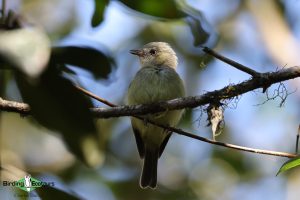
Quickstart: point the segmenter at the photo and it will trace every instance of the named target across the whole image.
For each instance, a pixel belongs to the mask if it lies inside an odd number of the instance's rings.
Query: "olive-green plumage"
[[[139,56],[141,67],[134,78],[129,87],[128,94],[128,105],[142,104],[146,104],[163,101],[185,96],[184,84],[175,70],[177,63],[177,58],[175,53],[167,43],[161,42],[153,42],[145,45],[142,49],[136,50],[131,50],[131,53]],[[140,183],[142,188],[148,187],[155,188],[157,184],[157,162],[165,147],[172,133],[158,127],[135,118],[131,118],[131,121],[140,157],[144,159],[144,163]],[[143,117],[157,123],[172,126],[176,126],[182,116],[183,110],[177,110],[143,116]]]

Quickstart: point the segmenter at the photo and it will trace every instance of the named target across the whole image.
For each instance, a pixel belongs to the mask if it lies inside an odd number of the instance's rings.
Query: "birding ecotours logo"
[[[29,175],[25,175],[25,177],[17,181],[16,187],[17,187],[27,192],[30,192],[44,185],[43,184],[41,181],[40,181],[36,179],[31,177],[31,175],[27,174]]]
[[[24,176],[25,177],[17,181],[3,181],[2,185],[5,186],[10,186],[17,187],[20,189],[25,191],[29,193],[30,192],[34,190],[43,186],[48,186],[53,187],[55,186],[54,182],[44,182],[39,180],[32,177],[30,177],[32,176],[28,174]]]

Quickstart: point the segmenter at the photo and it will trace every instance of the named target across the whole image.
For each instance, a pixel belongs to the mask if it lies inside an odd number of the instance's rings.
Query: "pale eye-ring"
[[[154,49],[152,49],[148,52],[152,55],[155,55],[157,51]]]

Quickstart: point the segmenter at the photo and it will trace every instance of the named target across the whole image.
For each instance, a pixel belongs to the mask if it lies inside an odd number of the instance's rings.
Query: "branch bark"
[[[201,141],[215,145],[229,148],[242,151],[261,154],[291,158],[295,158],[297,153],[297,150],[296,154],[294,154],[283,152],[266,150],[253,148],[246,147],[227,143],[225,143],[209,139],[193,134],[177,128],[159,124],[149,120],[145,120],[145,119],[139,116],[133,116],[143,121],[147,121],[147,122],[175,133]],[[80,87],[76,86],[77,89],[86,95],[99,101],[111,107],[116,107],[117,105],[110,102],[102,98],[101,98],[94,94]],[[298,144],[297,146],[296,144],[296,149],[297,149]],[[299,130],[298,133],[299,135]]]
[[[233,149],[248,152],[262,154],[282,157],[293,158],[297,157],[297,154],[294,154],[283,152],[266,150],[253,148],[246,147],[227,143],[225,143],[213,140],[193,134],[180,129],[163,125],[158,124],[151,121],[147,121],[147,122],[155,125],[168,130],[175,133],[191,138],[208,143],[215,145]],[[28,104],[11,101],[7,101],[0,98],[0,109],[5,111],[12,112],[16,112],[22,114],[30,114],[30,108]],[[140,119],[144,121],[143,117],[133,116]],[[109,103],[113,105],[115,104]]]
[[[234,85],[230,85],[223,88],[219,90],[212,91],[201,95],[174,99],[172,100],[145,105],[121,106],[117,106],[109,108],[91,108],[91,112],[93,113],[95,117],[101,118],[105,118],[127,116],[151,114],[168,110],[172,110],[188,108],[193,108],[216,102],[219,102],[226,99],[230,99],[238,96],[253,90],[261,88],[265,88],[273,84],[295,78],[300,77],[300,66],[296,66],[274,72],[260,73],[261,75],[250,79],[241,83]],[[8,101],[1,99],[0,102],[0,108],[2,111],[15,112],[26,115],[26,114],[30,114],[30,109],[29,105],[23,103],[13,102]]]
[[[207,143],[209,143],[215,145],[233,149],[237,150],[242,151],[260,154],[276,156],[281,157],[294,158],[298,156],[299,155],[284,152],[274,151],[253,148],[236,145],[222,142],[214,140],[199,136],[177,128],[163,125],[159,124],[156,123],[151,121],[147,121],[147,122],[152,124],[170,131],[178,134],[181,135],[191,138]],[[141,117],[135,116],[133,116],[140,119],[141,120],[145,121],[146,120]]]
[[[168,110],[172,110],[188,108],[193,108],[216,102],[219,102],[226,99],[230,99],[253,90],[261,88],[265,89],[267,87],[273,84],[295,78],[300,77],[300,65],[295,67],[288,68],[275,72],[261,73],[260,76],[250,78],[251,79],[235,85],[230,85],[225,87],[221,89],[206,93],[202,95],[196,96],[192,96],[170,100],[168,101],[155,103],[147,105],[124,106],[120,106],[111,108],[92,108],[92,112],[94,113],[96,117],[101,118],[117,117],[124,116],[141,115],[160,112]]]
[[[226,99],[230,99],[262,87],[264,92],[270,85],[295,78],[300,77],[300,66],[288,68],[275,72],[260,73],[224,57],[209,49],[204,48],[205,52],[221,60],[242,71],[252,75],[252,78],[239,84],[227,86],[221,89],[206,93],[202,95],[179,98],[163,102],[160,102],[146,105],[124,106],[118,106],[106,100],[101,98],[90,92],[82,88],[75,86],[79,91],[111,107],[112,108],[91,108],[91,112],[98,118],[104,118],[126,116],[132,116],[144,120],[142,117],[138,116],[147,114],[160,112],[168,110],[172,110],[197,107],[212,103],[218,103]],[[151,121],[147,122],[182,135],[211,144],[248,152],[284,157],[293,158],[298,155],[284,152],[273,151],[251,148],[230,144],[208,139],[176,128],[158,124]],[[28,104],[4,100],[0,97],[0,111],[16,112],[25,115],[30,113],[30,107]]]
[[[28,104],[24,103],[17,102],[13,101],[9,101],[5,100],[0,97],[0,109],[1,111],[14,112],[19,113],[25,115],[29,115],[30,113],[30,106]]]
[[[228,64],[237,69],[253,76],[253,77],[257,77],[260,76],[261,73],[258,72],[252,69],[241,64],[234,61],[219,54],[211,49],[207,47],[203,47],[203,51],[208,54],[213,56],[214,57]]]

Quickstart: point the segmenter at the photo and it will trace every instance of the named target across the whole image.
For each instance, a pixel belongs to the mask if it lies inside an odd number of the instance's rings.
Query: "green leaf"
[[[207,41],[209,37],[209,33],[207,33],[203,27],[201,20],[201,18],[197,18],[193,16],[190,16],[186,18],[186,20],[189,26],[194,37],[194,46],[198,46],[202,45]]]
[[[42,186],[44,187],[39,188],[36,190],[40,198],[44,200],[62,199],[62,200],[66,199],[67,200],[79,200],[83,198],[79,198],[77,195],[69,193],[59,189],[53,187],[47,186]]]
[[[210,34],[208,29],[212,29],[201,11],[197,10],[194,8],[186,4],[182,3],[183,4],[180,4],[183,11],[187,14],[188,14],[188,17],[186,17],[186,20],[189,26],[194,37],[194,46],[199,46],[204,44],[209,39],[210,35]]]
[[[214,46],[217,40],[217,35],[215,31],[211,25],[201,11],[189,5],[184,1],[178,1],[178,5],[180,8],[187,16],[185,19],[190,28],[192,33],[194,37],[194,46],[200,46],[205,44],[206,42],[206,46]]]
[[[83,69],[88,70],[93,74],[95,78],[107,78],[109,73],[111,72],[112,67],[114,63],[113,59],[106,54],[108,53],[104,53],[96,49],[95,49],[88,47],[64,46],[66,47],[58,47],[52,48],[52,52],[50,60],[51,65],[56,66],[59,64],[68,64],[83,68]]]
[[[91,23],[93,28],[94,27],[95,27],[99,25],[103,20],[103,14],[106,7],[109,2],[109,0],[94,0],[95,4],[95,7]]]
[[[25,28],[21,29],[17,29],[6,31],[0,31],[0,62],[2,67],[4,61],[14,67],[20,71],[31,77],[38,77],[45,69],[49,60],[50,56],[50,41],[47,35],[41,30],[37,28]]]
[[[289,170],[295,167],[300,166],[300,156],[299,155],[298,157],[291,159],[284,163],[279,170],[276,175],[276,176],[281,173],[285,171]]]
[[[120,0],[120,2],[121,2],[132,9],[145,14],[166,19],[177,19],[182,17],[185,15],[177,8],[176,1],[171,0],[167,0],[161,1],[163,0],[149,0],[145,1],[139,0]]]
[[[30,105],[32,115],[37,122],[49,129],[60,132],[64,141],[72,153],[89,166],[95,167],[101,163],[102,159],[102,155],[98,148],[98,137],[93,117],[91,114],[89,109],[92,105],[89,99],[84,96],[73,86],[71,82],[63,77],[57,72],[55,67],[50,67],[40,76],[39,80],[32,80],[20,74],[16,77],[17,83],[24,101]]]

